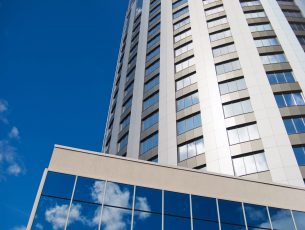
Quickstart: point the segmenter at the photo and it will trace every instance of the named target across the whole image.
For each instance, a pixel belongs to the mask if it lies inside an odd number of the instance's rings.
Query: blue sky
[[[1,218],[0,225],[0,230],[19,230],[26,225],[43,171],[48,165],[54,144],[58,144],[97,151],[101,150],[102,141],[114,73],[126,8],[129,1],[115,0],[107,1],[101,0],[0,0],[0,214]]]

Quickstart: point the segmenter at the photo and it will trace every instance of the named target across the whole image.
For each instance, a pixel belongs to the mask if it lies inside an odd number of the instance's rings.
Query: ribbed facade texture
[[[183,167],[289,185],[304,187],[305,169],[305,104],[303,92],[305,88],[305,1],[299,0],[249,0],[245,1],[233,0],[131,0],[127,11],[113,87],[103,146],[103,151],[110,154]]]

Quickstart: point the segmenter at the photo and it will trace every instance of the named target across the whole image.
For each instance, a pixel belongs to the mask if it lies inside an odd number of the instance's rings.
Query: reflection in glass
[[[135,197],[135,209],[138,210],[152,212],[161,213],[162,211],[162,192],[161,190],[145,188],[143,187],[136,187]]]
[[[254,205],[250,204],[244,204],[246,218],[248,227],[255,227],[262,228],[262,227],[266,228],[270,228],[270,223],[267,211],[267,208],[263,206]]]
[[[175,215],[180,216],[190,217],[190,204],[189,195],[185,194],[172,192],[166,191],[164,191],[164,213],[167,214]]]
[[[208,221],[193,219],[193,230],[219,230],[219,223],[217,222]]]
[[[293,216],[297,227],[299,229],[297,230],[301,229],[305,229],[305,212],[295,211],[291,211],[293,212]]]
[[[212,198],[203,197],[192,195],[192,210],[193,218],[199,219],[206,220],[218,221],[217,209],[216,204],[216,199]]]
[[[61,199],[44,197],[42,196],[40,199],[38,207],[36,212],[34,221],[32,226],[32,230],[42,230],[40,229],[49,230],[63,230],[65,226],[68,212],[69,208],[70,201]]]
[[[103,208],[102,215],[101,230],[121,230],[130,229],[131,219],[131,210],[121,209],[122,208],[107,207],[107,206]]]
[[[291,214],[292,213],[288,210],[276,208],[269,208],[269,211],[272,224],[273,228],[279,230],[295,230]]]
[[[44,195],[54,196],[57,197],[70,199],[71,197],[74,184],[75,180],[75,176],[64,174],[52,172],[49,171],[47,175],[46,179],[42,193]]]
[[[225,200],[218,200],[219,204],[219,206],[220,218],[221,222],[227,223],[236,224],[244,226],[244,218],[243,214],[242,205],[240,202],[229,201]],[[231,229],[229,227],[229,225],[227,229]]]
[[[134,186],[123,184],[111,182],[107,182],[106,187],[106,191],[104,204],[113,206],[127,208],[131,208],[132,206],[132,202],[133,192]]]
[[[164,218],[164,230],[190,230],[191,228],[191,222],[190,218],[178,217],[165,215]]]
[[[221,227],[221,229],[224,230],[245,230],[247,229],[243,226],[236,225],[224,224],[222,222]]]
[[[161,214],[150,213],[148,212],[135,211],[134,216],[133,230],[155,230],[162,229],[162,218]]]
[[[83,201],[95,203],[102,204],[103,200],[104,191],[105,183],[104,181],[100,181],[92,179],[80,177],[78,177],[74,194],[74,198],[72,199],[79,201]]]
[[[69,215],[67,229],[70,230],[94,230],[98,229],[98,227],[100,219],[101,210],[101,206],[95,204],[91,204],[78,202],[73,202]]]

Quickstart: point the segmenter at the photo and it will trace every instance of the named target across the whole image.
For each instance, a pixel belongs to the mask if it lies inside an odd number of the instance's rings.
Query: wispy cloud
[[[17,226],[12,229],[13,230],[26,230],[26,226]]]
[[[124,209],[116,208],[104,207],[102,212],[101,207],[97,207],[91,216],[88,216],[88,213],[84,212],[85,207],[80,203],[73,203],[70,211],[69,220],[69,224],[75,223],[80,226],[96,227],[99,224],[101,212],[102,214],[102,221],[103,229],[108,230],[119,230],[126,229],[126,222],[124,219],[128,211]],[[51,224],[53,230],[64,229],[69,206],[66,204],[60,205],[56,204],[50,207],[45,211],[44,216],[46,221]],[[128,191],[121,190],[121,189],[117,184],[109,182],[107,185],[107,193],[108,197],[105,197],[105,202],[110,202],[111,201],[113,205],[121,207],[127,205],[131,198],[132,194]],[[104,182],[96,181],[91,189],[91,196],[95,201],[99,203],[103,200],[103,196]],[[138,200],[141,209],[150,210],[150,207],[148,203],[147,198],[143,197],[139,197]],[[138,216],[142,221],[150,216],[149,213]]]
[[[20,134],[19,129],[15,126],[10,127],[7,116],[7,112],[9,109],[8,102],[4,100],[0,99],[0,129],[5,130],[9,130],[5,136],[0,139],[0,181],[8,176],[18,176],[25,173],[25,168],[23,162],[20,157],[17,151],[17,146],[18,142],[17,142],[20,138]]]
[[[14,126],[15,127],[12,127],[11,131],[9,133],[9,138],[14,139],[19,139],[19,132],[18,128]]]

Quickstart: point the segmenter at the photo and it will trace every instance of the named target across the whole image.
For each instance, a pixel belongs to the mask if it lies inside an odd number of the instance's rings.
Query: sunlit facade
[[[141,0],[132,0],[129,5],[126,16],[111,99],[103,146],[103,152],[115,155],[207,171],[304,187],[305,169],[305,104],[303,92],[305,88],[305,17],[305,2],[299,0]]]
[[[78,230],[94,230],[98,229],[113,230],[234,230],[261,230],[265,229],[290,230],[305,230],[305,190],[295,187],[289,187],[221,175],[196,171],[191,169],[163,166],[159,164],[113,156],[60,146],[56,146],[53,153],[49,168],[45,170],[36,198],[28,226],[32,230],[61,230],[65,229]]]

